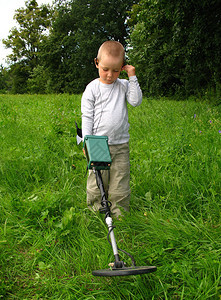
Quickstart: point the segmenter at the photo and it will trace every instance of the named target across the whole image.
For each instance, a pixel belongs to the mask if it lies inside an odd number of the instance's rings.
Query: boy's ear
[[[128,64],[127,63],[126,58],[124,58],[122,66],[122,70],[124,66]]]
[[[125,59],[124,57],[122,68],[126,65],[127,65],[126,57]]]
[[[98,68],[98,58],[95,58],[94,61],[97,68]]]

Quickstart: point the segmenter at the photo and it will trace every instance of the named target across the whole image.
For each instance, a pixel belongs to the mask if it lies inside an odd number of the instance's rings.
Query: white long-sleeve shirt
[[[83,94],[81,102],[82,120],[82,127],[83,139],[85,135],[108,136],[108,143],[111,145],[125,143],[129,141],[129,128],[128,117],[127,102],[135,107],[141,104],[142,100],[142,93],[136,76],[132,76],[127,80],[118,78],[113,84],[104,84],[97,78],[88,84]]]

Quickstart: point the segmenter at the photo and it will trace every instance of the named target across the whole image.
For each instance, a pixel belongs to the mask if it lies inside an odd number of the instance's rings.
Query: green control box
[[[96,136],[86,135],[84,139],[84,143],[83,147],[84,147],[88,165],[88,169],[103,170],[110,169],[111,163],[111,158],[108,145],[108,137],[106,136]]]

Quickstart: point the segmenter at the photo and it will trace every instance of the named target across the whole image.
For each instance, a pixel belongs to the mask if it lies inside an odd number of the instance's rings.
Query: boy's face
[[[108,84],[112,84],[119,76],[123,66],[122,59],[118,57],[114,57],[107,55],[102,55],[101,58],[96,65],[96,66],[98,69],[100,80],[103,83]]]

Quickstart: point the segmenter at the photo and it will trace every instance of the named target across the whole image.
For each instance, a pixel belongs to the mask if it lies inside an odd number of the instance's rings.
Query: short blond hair
[[[99,60],[100,60],[102,55],[104,54],[109,55],[113,57],[121,57],[123,62],[125,58],[125,51],[123,45],[119,42],[111,40],[104,42],[100,47],[98,51],[97,58]]]

